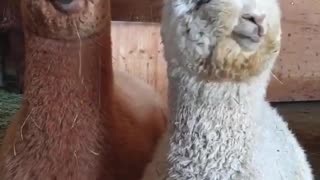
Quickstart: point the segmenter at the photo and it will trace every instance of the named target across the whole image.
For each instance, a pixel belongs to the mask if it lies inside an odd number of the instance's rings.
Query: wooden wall
[[[160,14],[163,3],[164,0],[111,0],[112,12],[112,16],[113,20],[120,21],[130,21],[159,22],[160,18]]]
[[[163,97],[167,97],[167,88],[166,63],[163,57],[163,51],[161,41],[159,34],[159,25],[154,23],[146,23],[124,22],[114,22],[112,25],[113,49],[113,62],[116,69],[124,70],[144,80],[153,86]]]
[[[316,0],[281,0],[281,6],[283,13],[283,42],[281,54],[274,69],[274,77],[269,88],[268,98],[272,101],[299,101],[320,100],[320,5],[320,1]],[[159,34],[159,26],[160,12],[162,4],[161,0],[113,0],[112,4],[113,20],[128,21],[126,22],[114,22],[112,28],[114,65],[118,68],[126,71],[145,80],[150,84],[166,98],[167,82],[165,64],[162,54],[162,49],[161,40]],[[149,21],[143,23],[138,21]]]

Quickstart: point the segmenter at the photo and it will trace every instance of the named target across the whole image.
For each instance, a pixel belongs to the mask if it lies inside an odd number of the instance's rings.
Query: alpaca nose
[[[266,17],[266,15],[264,14],[259,15],[255,14],[245,14],[241,17],[244,19],[248,21],[249,21],[257,26],[257,30],[256,30],[258,35],[261,37],[264,35],[264,29],[263,24]]]
[[[51,0],[54,6],[59,10],[69,14],[78,13],[85,7],[85,1],[81,0],[82,1],[78,0]]]
[[[198,0],[196,3],[196,9],[198,10],[201,6],[210,2],[212,0]]]

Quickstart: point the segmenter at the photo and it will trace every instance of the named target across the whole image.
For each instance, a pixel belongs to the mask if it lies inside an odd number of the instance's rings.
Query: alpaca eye
[[[52,2],[54,6],[56,9],[65,13],[76,13],[82,10],[84,6],[85,3],[84,0],[51,0],[54,2]]]
[[[203,5],[208,3],[212,0],[198,0],[196,4],[196,9],[198,9]]]

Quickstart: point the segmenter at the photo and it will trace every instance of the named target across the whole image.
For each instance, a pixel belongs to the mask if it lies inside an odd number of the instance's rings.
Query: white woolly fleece
[[[175,180],[313,180],[311,169],[303,150],[279,114],[270,105],[265,99],[266,89],[269,81],[271,70],[278,53],[264,55],[268,60],[262,72],[243,81],[224,80],[218,81],[203,79],[200,75],[205,69],[197,61],[210,57],[214,48],[219,41],[220,37],[228,33],[237,23],[241,12],[248,4],[255,11],[268,13],[265,26],[267,33],[272,34],[275,41],[280,41],[280,11],[276,0],[212,0],[201,7],[196,7],[198,0],[169,0],[164,8],[162,27],[162,36],[164,41],[165,57],[168,63],[169,91],[170,95],[171,125],[170,129],[163,139],[153,161],[146,170],[144,180],[158,180],[162,179]]]

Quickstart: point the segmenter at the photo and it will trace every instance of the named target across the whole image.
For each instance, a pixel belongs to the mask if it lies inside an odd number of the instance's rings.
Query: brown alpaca
[[[166,127],[166,111],[158,100],[157,96],[148,86],[124,73],[118,72],[113,73],[111,53],[110,22],[110,2],[105,0],[21,0],[21,6],[26,46],[26,51],[24,101],[20,112],[16,114],[7,132],[2,149],[0,180],[135,180],[140,179],[147,163],[151,160],[156,144]]]

